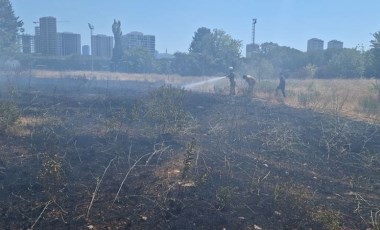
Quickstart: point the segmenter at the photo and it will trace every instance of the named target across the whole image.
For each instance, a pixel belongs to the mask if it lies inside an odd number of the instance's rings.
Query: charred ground
[[[0,143],[0,229],[23,229],[27,228],[62,229],[72,228],[117,229],[305,229],[380,229],[380,135],[377,125],[355,121],[332,115],[288,107],[284,104],[276,105],[257,99],[190,92],[168,86],[127,82],[103,82],[79,79],[42,80],[32,78],[22,81],[4,80],[2,89],[3,117],[18,119],[3,119]]]

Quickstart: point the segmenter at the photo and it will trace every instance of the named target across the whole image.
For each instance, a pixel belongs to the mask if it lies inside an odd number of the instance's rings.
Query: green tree
[[[374,39],[370,41],[371,43],[371,50],[370,50],[368,55],[370,58],[370,62],[367,68],[366,72],[369,73],[377,78],[380,78],[380,31],[377,32],[373,34],[373,36]]]
[[[156,59],[154,63],[154,72],[160,74],[170,74],[172,71],[171,67],[173,59],[171,58],[159,58],[161,59]]]
[[[122,62],[121,68],[123,71],[135,73],[149,73],[154,71],[155,63],[154,57],[146,48],[142,47],[134,47],[136,48],[131,48],[127,50],[126,51]]]
[[[306,61],[305,54],[302,52],[293,48],[288,47],[284,46],[279,46],[278,44],[270,42],[271,43],[264,43],[259,47],[261,47],[259,55],[271,62],[274,67],[279,71],[283,71],[284,70],[292,72],[302,68],[306,65]]]
[[[193,73],[190,75],[207,75],[218,74],[226,71],[229,66],[237,66],[240,60],[242,42],[234,39],[223,30],[215,29],[213,31],[204,27],[200,27],[195,33],[189,48],[189,54],[178,53],[175,57],[179,59],[174,61],[174,69],[178,69],[181,66],[186,65],[185,60],[190,64],[186,67],[186,71],[182,71],[180,72]]]
[[[174,55],[174,60],[172,61],[171,68],[174,72],[184,76],[199,76],[203,75],[203,66],[207,64],[203,63],[202,63],[201,59],[205,58],[205,56],[201,54],[197,54],[191,53],[189,54],[180,52],[176,52]]]
[[[112,26],[112,32],[113,30],[115,44],[114,45],[112,59],[112,65],[111,67],[112,71],[116,71],[120,70],[121,63],[123,58],[123,52],[121,40],[122,36],[121,26],[121,22],[119,21],[114,20],[114,22]]]
[[[215,72],[219,71],[222,69],[232,65],[232,66],[236,66],[238,63],[241,56],[241,50],[242,42],[238,40],[233,39],[232,37],[222,30],[214,29],[213,34],[214,47],[213,48],[213,56],[215,59],[215,68],[216,66]]]
[[[211,54],[211,50],[213,46],[213,44],[212,46],[213,36],[211,31],[209,28],[201,27],[195,33],[193,37],[193,39],[190,45],[189,52],[192,53],[196,53]]]
[[[374,39],[369,42],[371,42],[371,46],[374,48],[380,48],[380,31],[377,32],[373,34],[372,34],[374,38]]]
[[[332,57],[329,61],[327,68],[329,70],[328,75],[330,75],[330,77],[349,78],[355,78],[362,77],[364,73],[364,59],[362,54],[358,50],[354,49],[343,49],[338,53],[333,56]]]
[[[2,64],[4,60],[13,58],[17,51],[16,44],[16,37],[19,31],[22,30],[23,23],[22,20],[19,20],[19,17],[16,17],[13,10],[12,5],[9,0],[0,0],[0,60]]]

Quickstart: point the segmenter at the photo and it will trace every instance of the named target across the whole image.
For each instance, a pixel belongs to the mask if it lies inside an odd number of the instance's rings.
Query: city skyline
[[[101,2],[94,4],[88,1],[76,1],[68,0],[64,2],[53,0],[48,1],[44,0],[29,1],[25,0],[13,0],[12,2],[15,13],[25,24],[26,33],[34,35],[34,21],[41,17],[50,16],[56,17],[58,32],[71,32],[81,34],[82,45],[90,45],[90,33],[87,22],[95,25],[94,34],[101,34],[113,36],[111,28],[114,19],[121,20],[123,35],[135,31],[156,36],[156,50],[162,53],[168,50],[169,54],[177,51],[187,52],[195,31],[200,27],[215,28],[223,30],[234,38],[243,41],[242,54],[244,54],[245,45],[251,43],[251,24],[252,18],[257,18],[256,31],[256,41],[259,45],[264,42],[273,42],[283,46],[288,46],[302,51],[306,51],[308,39],[316,37],[325,41],[336,40],[344,42],[344,48],[351,48],[361,45],[368,50],[372,34],[380,30],[380,20],[377,16],[377,11],[380,7],[380,2],[369,1],[365,4],[352,0],[339,0],[331,2],[326,0],[304,2],[299,0],[270,0],[265,2],[244,0],[237,3],[230,1],[220,1],[210,0],[205,3],[199,0],[178,3],[171,0],[156,2],[145,0],[134,2],[127,2],[115,0],[111,3]],[[353,16],[358,16],[353,20],[347,20]]]

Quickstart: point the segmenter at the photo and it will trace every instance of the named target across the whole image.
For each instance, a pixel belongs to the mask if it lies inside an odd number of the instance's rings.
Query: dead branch
[[[133,167],[130,167],[121,183],[121,184],[117,193],[115,196],[115,197],[111,205],[113,205],[118,197],[121,190],[126,180],[130,173],[136,166],[138,162],[139,162],[145,157],[151,154],[152,153],[147,153],[149,154],[145,154],[142,156],[137,160],[135,162],[132,166]]]
[[[30,228],[30,230],[34,229],[34,227],[42,216],[45,211],[52,202],[51,200],[49,201],[47,202],[49,203],[47,203],[42,211],[38,217]]]
[[[88,219],[92,205],[95,199],[95,197],[99,189],[101,183],[108,169],[113,161],[116,157],[112,159],[111,159],[107,167],[106,167],[100,180],[97,181],[97,184],[95,189],[93,193],[92,199],[88,208],[86,216],[86,219]]]

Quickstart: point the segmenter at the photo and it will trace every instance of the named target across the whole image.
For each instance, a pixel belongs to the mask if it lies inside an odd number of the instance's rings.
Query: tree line
[[[282,46],[272,42],[266,42],[258,46],[254,53],[248,58],[242,56],[242,41],[233,38],[227,33],[220,29],[211,29],[204,27],[199,28],[194,33],[188,52],[177,52],[170,58],[157,58],[144,47],[124,48],[121,43],[122,32],[120,28],[121,22],[115,20],[112,26],[115,42],[112,59],[94,57],[93,61],[95,70],[106,70],[122,72],[137,73],[177,74],[185,76],[208,76],[225,74],[229,65],[244,73],[255,75],[260,78],[276,78],[279,72],[286,72],[290,76],[296,78],[354,78],[363,77],[368,78],[373,77],[380,78],[380,31],[374,33],[373,38],[370,42],[371,46],[369,50],[365,50],[360,47],[337,49],[331,49],[309,52],[303,52],[293,48]],[[0,60],[3,65],[9,60],[18,60],[23,68],[44,68],[58,70],[91,70],[91,62],[89,57],[74,55],[63,57],[52,57],[21,54],[17,52],[16,37],[22,30],[23,22],[14,14],[10,0],[0,0]]]

